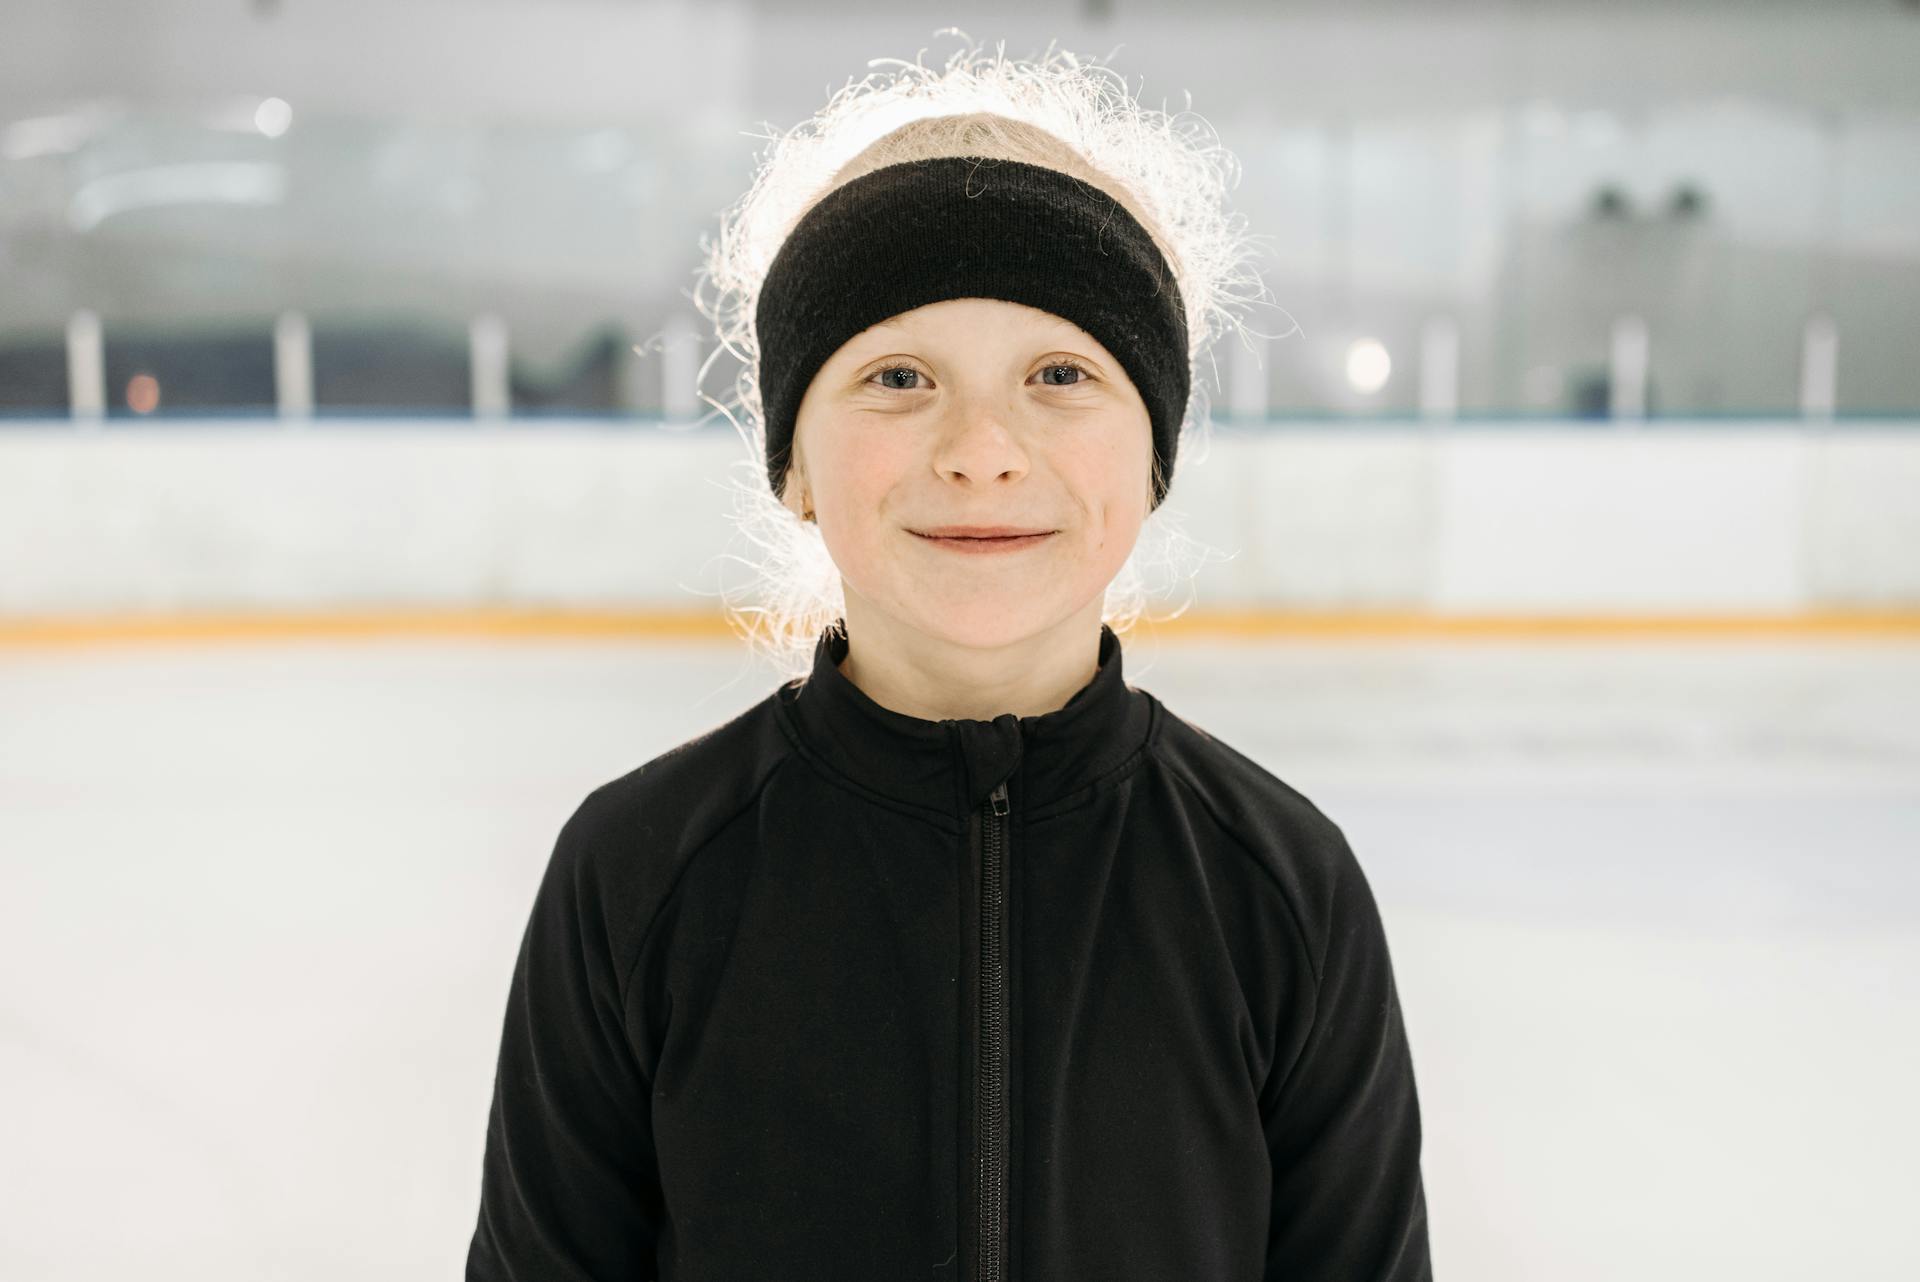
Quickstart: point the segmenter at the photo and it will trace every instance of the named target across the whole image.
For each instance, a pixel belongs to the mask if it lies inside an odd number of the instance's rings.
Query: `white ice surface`
[[[1130,641],[1127,676],[1305,792],[1346,830],[1383,908],[1421,1089],[1436,1277],[1480,1282],[1920,1278],[1920,1104],[1920,646],[1870,642],[1176,644]],[[0,1282],[329,1282],[458,1278],[474,1223],[484,1131],[506,987],[531,896],[561,823],[589,789],[761,699],[775,679],[729,647],[605,642],[382,641],[0,651]]]

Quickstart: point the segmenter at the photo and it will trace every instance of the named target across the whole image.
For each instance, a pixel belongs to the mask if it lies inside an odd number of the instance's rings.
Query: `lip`
[[[1057,531],[1023,531],[1015,527],[938,527],[941,533],[909,531],[930,545],[965,554],[989,554],[1013,551],[1038,546]],[[973,529],[1004,530],[1008,532],[997,534],[946,535],[945,531],[956,529],[969,530]]]
[[[937,538],[1003,538],[1045,535],[1054,531],[1027,527],[1001,526],[950,525],[911,531],[924,537]]]

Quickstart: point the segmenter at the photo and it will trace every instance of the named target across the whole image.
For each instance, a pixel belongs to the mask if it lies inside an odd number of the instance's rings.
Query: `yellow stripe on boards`
[[[104,644],[268,642],[287,640],[419,637],[559,639],[738,640],[724,615],[710,611],[496,610],[271,613],[267,612],[0,618],[0,646],[60,648]],[[1310,612],[1275,610],[1190,610],[1175,619],[1144,620],[1122,635],[1171,640],[1238,640],[1331,638],[1552,640],[1569,639],[1888,637],[1920,639],[1920,611],[1836,611],[1767,615],[1582,615],[1576,616],[1444,615],[1416,612]]]
[[[1746,636],[1759,637],[1854,636],[1920,636],[1920,611],[1839,611],[1752,615],[1446,615],[1423,612],[1304,612],[1257,610],[1192,612],[1172,621],[1142,624],[1139,629],[1172,638],[1296,638],[1317,636],[1428,639],[1571,639]]]

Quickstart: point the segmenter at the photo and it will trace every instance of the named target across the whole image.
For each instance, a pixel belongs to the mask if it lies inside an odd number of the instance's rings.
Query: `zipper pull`
[[[1008,812],[1010,807],[1006,784],[1004,780],[998,784],[990,795],[992,806],[992,812],[997,816],[1005,816]]]

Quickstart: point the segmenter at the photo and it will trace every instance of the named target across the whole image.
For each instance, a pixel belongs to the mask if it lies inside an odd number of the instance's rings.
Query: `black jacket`
[[[508,996],[467,1275],[469,1282],[988,1282],[1410,1282],[1431,1277],[1415,1080],[1382,925],[1370,889],[1339,827],[1285,782],[1123,681],[1119,638],[1103,626],[1098,675],[1063,708],[1039,717],[928,721],[884,709],[837,670],[848,641],[839,625],[821,633],[811,670],[738,716],[594,790],[561,829],[522,940]]]

